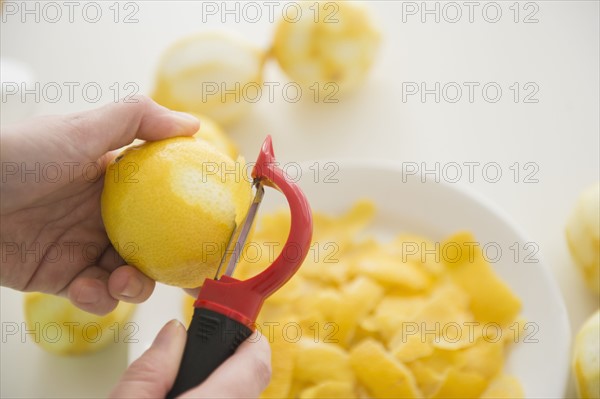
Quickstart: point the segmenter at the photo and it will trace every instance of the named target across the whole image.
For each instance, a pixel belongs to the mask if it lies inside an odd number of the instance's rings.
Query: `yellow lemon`
[[[218,123],[203,115],[195,115],[201,122],[198,132],[193,136],[202,139],[210,143],[218,150],[234,159],[238,157],[239,152],[234,142],[227,135],[223,129]]]
[[[262,69],[266,57],[264,51],[255,47],[242,38],[221,32],[207,32],[181,39],[165,52],[159,64],[153,97],[155,101],[169,108],[185,112],[205,114],[222,124],[235,122],[248,112],[257,95],[261,93]]]
[[[237,163],[203,140],[191,137],[177,137],[128,148],[108,166],[101,201],[102,216],[109,239],[122,257],[154,280],[172,285],[188,288],[201,286],[205,278],[214,276],[233,230],[242,220],[251,201],[252,190],[240,158]]]
[[[133,332],[133,326],[127,324],[135,308],[133,304],[120,302],[116,309],[104,316],[98,316],[84,311],[76,307],[65,298],[39,293],[27,293],[24,297],[24,312],[28,331],[35,331],[35,340],[41,347],[50,352],[63,355],[75,355],[94,352],[107,346],[112,342],[126,342],[127,335]]]
[[[291,79],[308,90],[320,93],[331,100],[339,92],[345,92],[355,88],[364,80],[372,64],[379,46],[380,36],[365,7],[354,2],[307,2],[301,4],[300,11],[295,15],[288,15],[280,21],[277,27],[272,52],[281,67]]]
[[[566,232],[567,240],[571,254],[583,273],[585,279],[589,286],[595,293],[600,295],[600,184],[598,183],[589,187],[581,193],[573,211],[567,223]]]
[[[575,339],[573,365],[573,369],[576,379],[578,393],[580,398],[596,398],[600,397],[600,344],[599,340],[600,334],[600,311],[596,311],[582,326]]]

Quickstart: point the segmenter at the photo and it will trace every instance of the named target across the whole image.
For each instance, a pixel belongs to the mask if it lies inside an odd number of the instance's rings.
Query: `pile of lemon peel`
[[[524,322],[519,316],[522,304],[506,284],[499,279],[474,243],[476,238],[465,232],[450,237],[440,246],[461,248],[462,252],[445,251],[436,255],[423,252],[436,246],[425,237],[401,234],[386,244],[364,236],[376,209],[371,202],[361,201],[340,217],[314,213],[314,238],[308,257],[295,276],[266,301],[257,322],[257,328],[269,339],[272,349],[273,377],[262,398],[432,397],[493,398],[524,396],[518,379],[504,373],[503,368],[508,348],[522,337]],[[289,212],[263,214],[234,274],[238,279],[246,279],[265,269],[281,249],[289,230]],[[184,300],[185,316],[190,319],[193,299]],[[417,244],[419,251],[402,254],[406,244]]]

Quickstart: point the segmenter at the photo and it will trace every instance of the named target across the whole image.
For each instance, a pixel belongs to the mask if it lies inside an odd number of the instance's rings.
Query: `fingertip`
[[[156,103],[155,102],[153,112],[148,112],[141,121],[137,137],[141,139],[153,141],[178,136],[191,136],[198,132],[200,125],[198,118],[191,114],[179,111],[171,110]]]
[[[153,291],[155,286],[155,281],[145,275],[136,268],[129,265],[124,265],[115,269],[110,275],[108,281],[108,289],[111,296],[116,299],[130,303],[140,303],[145,301],[149,298]]]
[[[193,134],[199,130],[200,126],[200,120],[195,116],[191,114],[183,112],[175,111],[171,111],[171,117],[175,119],[179,123],[181,127],[185,128],[186,133]]]
[[[248,354],[250,359],[251,367],[254,371],[257,383],[258,394],[267,387],[270,381],[272,373],[271,358],[271,348],[266,337],[256,330],[251,336],[242,343],[236,352],[236,353],[246,351]]]
[[[176,377],[186,341],[186,330],[178,320],[171,320],[160,330],[150,348],[139,358],[132,363],[123,375],[121,379],[110,395],[113,398],[133,397],[140,398],[148,398],[165,397],[171,388]]]
[[[255,330],[250,337],[249,337],[242,343],[238,349],[238,351],[244,350],[248,350],[253,352],[262,358],[270,361],[271,357],[271,348],[266,337],[262,334],[261,334],[259,330]]]
[[[175,343],[180,342],[185,342],[186,336],[186,330],[182,323],[176,319],[172,319],[164,325],[157,335],[151,347],[158,348],[169,347]]]
[[[74,280],[70,285],[68,291],[67,296],[72,303],[79,308],[85,311],[102,316],[110,312],[116,308],[118,301],[109,294],[106,283],[97,279],[81,277]]]
[[[177,136],[191,136],[198,132],[200,125],[200,121],[194,116],[190,114],[171,110],[169,112],[164,114],[163,120],[158,123],[162,123],[165,125],[164,130],[160,133],[164,136],[172,137]]]

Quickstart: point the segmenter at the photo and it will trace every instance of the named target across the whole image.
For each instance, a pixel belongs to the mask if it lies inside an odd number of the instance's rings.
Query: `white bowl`
[[[506,372],[516,376],[522,384],[527,397],[562,397],[565,392],[569,367],[570,332],[566,310],[557,285],[539,254],[533,254],[537,244],[531,243],[509,218],[489,201],[463,186],[422,180],[421,175],[404,175],[400,164],[376,161],[322,161],[303,164],[299,182],[315,211],[337,214],[346,211],[357,199],[369,198],[377,205],[377,214],[370,229],[378,237],[385,239],[400,232],[413,232],[439,240],[457,231],[470,230],[482,245],[490,243],[490,255],[495,261],[492,265],[496,272],[512,289],[523,302],[522,315],[528,323],[527,340],[513,346],[505,367]],[[139,326],[139,343],[130,346],[130,361],[134,360],[151,342],[155,334],[165,322],[174,317],[181,318],[182,292],[176,288],[159,285],[153,297],[138,309],[134,320]],[[281,195],[268,190],[260,211],[267,212],[284,203]],[[295,165],[288,165],[286,169],[290,175],[296,175]],[[494,255],[497,248],[502,250],[501,256]],[[515,260],[516,247],[520,248],[519,255]]]

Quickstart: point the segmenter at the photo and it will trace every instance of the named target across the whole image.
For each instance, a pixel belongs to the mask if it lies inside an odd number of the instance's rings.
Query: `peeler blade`
[[[254,179],[253,186],[255,187],[256,191],[254,198],[243,220],[240,225],[236,226],[230,238],[226,249],[220,262],[215,278],[218,280],[222,275],[231,276],[234,272],[241,255],[244,246],[256,215],[259,207],[264,195],[264,188],[260,179]],[[227,265],[223,274],[221,271],[225,265]]]

